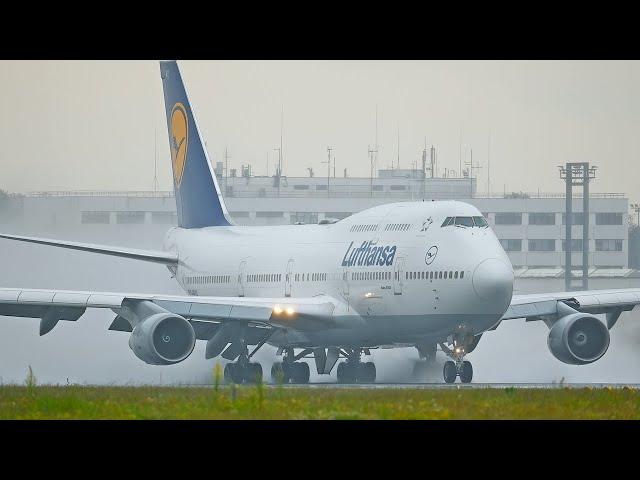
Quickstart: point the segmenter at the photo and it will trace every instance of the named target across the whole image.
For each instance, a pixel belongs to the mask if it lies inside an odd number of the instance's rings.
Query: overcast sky
[[[325,175],[326,147],[333,146],[339,176],[346,167],[350,176],[369,176],[368,146],[375,144],[375,113],[378,108],[379,167],[389,166],[398,156],[398,129],[400,137],[400,167],[407,167],[420,158],[425,139],[439,150],[439,167],[458,171],[461,133],[464,160],[468,160],[470,148],[480,165],[479,191],[486,192],[488,145],[491,137],[491,191],[563,191],[556,167],[567,161],[588,161],[598,166],[598,177],[592,188],[594,192],[624,192],[635,202],[640,165],[640,62],[585,61],[190,61],[179,63],[209,149],[214,159],[220,161],[227,146],[232,169],[250,162],[256,175],[265,175],[268,159],[272,175],[280,137],[280,112],[284,109],[284,173],[290,176],[307,176],[307,167],[313,167],[317,175]],[[20,192],[43,190],[150,190],[154,184],[154,133],[157,129],[158,175],[161,189],[171,189],[170,159],[158,62],[154,61],[0,61],[0,139],[2,146],[0,188]]]

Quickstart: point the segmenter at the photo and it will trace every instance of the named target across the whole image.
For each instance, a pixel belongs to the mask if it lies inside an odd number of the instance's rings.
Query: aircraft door
[[[291,295],[292,286],[293,278],[293,267],[295,262],[294,259],[289,259],[287,266],[285,278],[285,297],[290,297]]]
[[[349,272],[347,267],[344,267],[342,273],[342,283],[343,295],[347,300],[350,294],[349,277]]]
[[[398,257],[394,269],[394,279],[393,283],[394,285],[394,295],[402,295],[403,291],[404,281],[404,271],[405,257]]]
[[[245,280],[246,260],[243,260],[240,264],[238,273],[237,282],[237,292],[239,297],[244,297],[245,293]]]

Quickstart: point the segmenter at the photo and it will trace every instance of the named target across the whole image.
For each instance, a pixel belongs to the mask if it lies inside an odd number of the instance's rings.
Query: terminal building
[[[505,193],[488,196],[476,193],[476,178],[429,178],[420,170],[380,170],[374,178],[298,177],[267,177],[253,176],[244,167],[241,175],[222,176],[221,164],[215,169],[231,216],[239,225],[271,225],[319,222],[325,219],[342,219],[354,213],[379,204],[404,201],[459,200],[473,204],[483,213],[511,259],[517,277],[562,277],[564,260],[565,210],[565,194],[523,193]],[[78,228],[112,230],[121,228],[133,233],[143,226],[158,226],[162,231],[177,221],[173,192],[37,192],[11,198],[13,217],[24,225],[42,225],[62,231]],[[629,239],[628,198],[623,194],[592,194],[590,198],[589,245],[590,277],[624,277],[633,273],[629,266]],[[575,196],[573,208],[573,265],[577,270],[582,262],[582,198]]]

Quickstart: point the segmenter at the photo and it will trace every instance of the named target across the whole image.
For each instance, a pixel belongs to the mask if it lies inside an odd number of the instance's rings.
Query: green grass
[[[500,389],[345,389],[267,388],[261,385],[235,387],[224,385],[207,388],[149,387],[36,386],[32,384],[25,386],[0,386],[0,419],[640,419],[640,391],[628,388],[612,389],[579,389],[565,388],[524,390],[512,388]]]

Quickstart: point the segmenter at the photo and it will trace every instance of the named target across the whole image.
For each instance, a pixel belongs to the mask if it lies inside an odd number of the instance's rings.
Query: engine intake
[[[551,328],[548,338],[548,347],[552,354],[559,360],[567,364],[578,365],[588,364],[596,361],[604,355],[609,347],[610,337],[607,327],[595,316],[588,314],[578,312],[561,317]]]
[[[129,345],[136,356],[145,362],[152,365],[171,365],[185,360],[193,351],[196,339],[194,329],[186,319],[173,313],[156,313],[146,318],[135,326],[129,340]]]

